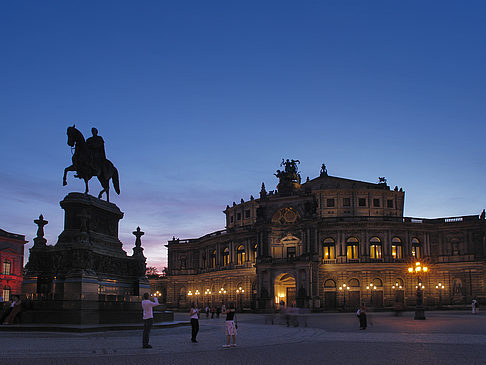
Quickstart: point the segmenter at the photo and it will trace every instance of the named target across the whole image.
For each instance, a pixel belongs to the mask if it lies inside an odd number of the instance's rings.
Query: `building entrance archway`
[[[296,306],[296,283],[295,279],[291,274],[287,273],[282,273],[275,278],[274,287],[275,298],[274,299],[275,305],[278,306],[282,301],[285,303],[285,307],[290,306]]]

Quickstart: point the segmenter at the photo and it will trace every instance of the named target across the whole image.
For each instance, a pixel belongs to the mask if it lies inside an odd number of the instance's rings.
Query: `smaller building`
[[[28,241],[25,240],[25,236],[8,232],[0,229],[0,294],[3,298],[4,302],[10,300],[12,294],[20,294],[23,278],[23,270],[24,246]]]

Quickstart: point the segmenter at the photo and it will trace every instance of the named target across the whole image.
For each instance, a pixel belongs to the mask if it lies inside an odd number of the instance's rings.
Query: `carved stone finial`
[[[136,231],[131,232],[136,236],[135,245],[133,249],[133,256],[138,258],[145,262],[145,258],[143,254],[143,249],[141,246],[141,238],[144,234],[143,230],[142,232],[140,228],[141,227],[137,227]]]
[[[33,248],[42,248],[46,247],[47,240],[44,237],[44,226],[48,224],[48,221],[44,220],[43,215],[41,214],[38,219],[34,220],[34,222],[38,227],[37,231],[37,235],[34,239],[34,243]]]
[[[144,234],[143,230],[142,232],[140,228],[141,227],[137,227],[136,231],[132,232],[136,237],[135,246],[137,247],[141,247],[141,238]]]
[[[37,236],[36,238],[44,238],[44,229],[43,227],[48,224],[48,221],[44,220],[43,216],[44,215],[40,214],[39,219],[34,220],[34,224],[35,223],[38,225]]]
[[[262,184],[260,194],[260,198],[262,199],[266,198],[267,194],[265,187],[265,185],[262,181]]]

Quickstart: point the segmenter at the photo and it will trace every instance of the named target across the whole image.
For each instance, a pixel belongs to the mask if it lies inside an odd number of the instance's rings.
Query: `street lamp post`
[[[204,293],[206,299],[205,300],[207,305],[209,305],[209,300],[207,296],[212,294],[211,293],[211,292],[209,288],[207,288]]]
[[[423,265],[417,261],[414,265],[408,268],[408,271],[411,276],[416,276],[418,284],[416,287],[416,307],[414,319],[417,320],[425,320],[424,308],[423,303],[423,291],[426,287],[422,285],[421,278],[422,274],[428,273],[428,267]]]
[[[370,284],[366,286],[366,289],[371,291],[370,294],[371,298],[370,303],[371,301],[371,306],[373,306],[373,290],[375,290],[378,288],[372,283],[370,283]]]
[[[218,292],[220,295],[221,293],[222,299],[222,304],[224,304],[224,294],[226,294],[226,290],[222,287]]]
[[[198,308],[198,298],[200,294],[199,290],[196,289],[194,295],[195,293],[196,299],[196,304]]]
[[[187,294],[187,296],[188,296],[191,301],[192,299],[193,294],[192,290],[189,290]],[[192,305],[191,303],[190,305]]]
[[[439,308],[441,307],[442,301],[442,291],[445,287],[444,286],[440,281],[436,286],[436,290],[437,288],[439,292]]]
[[[237,302],[239,305],[241,311],[243,311],[242,300],[242,298],[241,294],[243,294],[245,292],[243,288],[241,286],[236,290]],[[239,298],[239,302],[238,300]]]
[[[343,292],[343,306],[344,312],[346,309],[346,291],[348,291],[351,289],[345,284],[341,284],[343,285],[339,287],[339,290]]]

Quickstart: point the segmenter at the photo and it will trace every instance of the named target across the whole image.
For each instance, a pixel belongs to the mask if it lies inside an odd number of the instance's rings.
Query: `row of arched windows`
[[[241,244],[236,247],[236,255],[235,259],[236,265],[243,265],[248,260],[248,256],[244,245]],[[230,251],[229,247],[224,247],[221,252],[221,260],[220,262],[222,266],[228,266],[231,261],[230,255]],[[215,248],[211,253],[209,257],[209,268],[216,268],[217,258],[217,251]],[[253,244],[252,249],[256,258],[257,244]],[[203,259],[204,261],[204,256]]]
[[[369,244],[369,256],[373,259],[383,259],[383,245],[381,239],[375,236],[370,239]],[[355,237],[351,237],[346,240],[346,255],[347,259],[359,259],[359,240]],[[336,259],[336,246],[333,238],[326,238],[323,242],[323,259]],[[391,256],[395,259],[403,259],[404,251],[402,241],[399,237],[393,237],[391,241]],[[417,258],[422,258],[422,245],[416,237],[411,240],[411,256]]]
[[[340,285],[339,289],[343,289],[343,286],[355,289],[360,289],[360,283],[358,279],[353,278],[347,281],[348,282]],[[366,288],[369,289],[369,286],[373,286],[373,289],[383,289],[383,281],[378,278],[374,278],[370,283],[366,283]],[[332,279],[327,279],[324,283],[324,289],[338,289],[336,281]],[[404,289],[404,280],[400,278],[396,278],[392,287],[394,289],[400,290]]]

